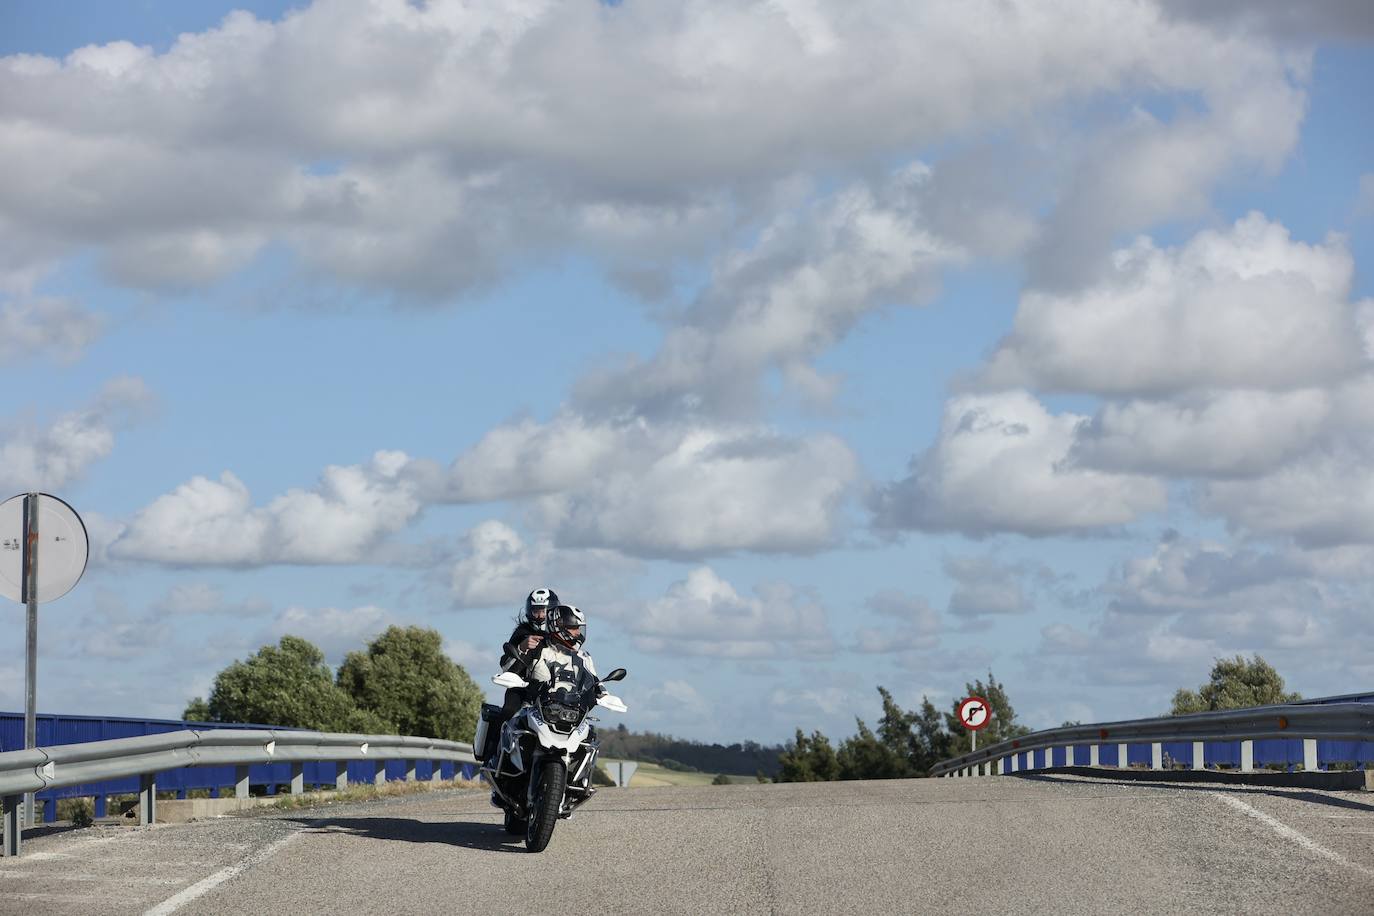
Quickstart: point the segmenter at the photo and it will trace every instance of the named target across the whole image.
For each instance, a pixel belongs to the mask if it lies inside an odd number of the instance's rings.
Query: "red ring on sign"
[[[1108,730],[1104,729],[1099,729],[1099,735],[1100,739],[1105,740],[1108,736]]]
[[[991,720],[991,707],[985,698],[977,696],[971,696],[960,702],[957,714],[961,724],[968,730],[976,731],[987,727]],[[980,725],[970,725],[964,713],[965,708],[976,703],[981,704],[987,713]]]
[[[1278,724],[1280,729],[1286,729],[1289,723],[1287,717],[1281,715],[1278,720]]]

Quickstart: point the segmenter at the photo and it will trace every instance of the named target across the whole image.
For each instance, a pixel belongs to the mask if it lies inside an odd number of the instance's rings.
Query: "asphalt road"
[[[560,822],[547,852],[532,856],[504,832],[484,793],[440,792],[341,807],[161,827],[84,830],[27,841],[23,858],[0,861],[0,913],[46,914],[479,913],[869,913],[1374,913],[1374,795],[1367,793],[1106,782],[1069,777],[1000,778],[604,790],[570,820]]]

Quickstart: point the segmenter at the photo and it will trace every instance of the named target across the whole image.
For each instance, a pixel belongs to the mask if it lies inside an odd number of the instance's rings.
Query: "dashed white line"
[[[229,866],[186,888],[159,904],[145,911],[144,916],[167,916],[188,903],[206,894],[225,881],[265,861],[300,835],[300,830],[292,832],[257,851],[239,862]]]
[[[1312,853],[1349,868],[1374,877],[1374,869],[1347,859],[1338,853],[1322,845],[1293,828],[1235,796],[1213,791],[1214,796],[1245,814],[1267,825],[1281,836],[1295,843]]]

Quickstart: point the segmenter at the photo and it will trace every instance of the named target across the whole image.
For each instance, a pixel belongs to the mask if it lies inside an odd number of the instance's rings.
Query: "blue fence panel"
[[[1152,752],[1150,744],[1140,744],[1128,744],[1127,753],[1128,765],[1142,765],[1146,767],[1150,767],[1152,763]]]
[[[1163,742],[1162,751],[1165,758],[1165,765],[1168,769],[1170,760],[1176,765],[1181,764],[1186,767],[1192,767],[1192,742]]]

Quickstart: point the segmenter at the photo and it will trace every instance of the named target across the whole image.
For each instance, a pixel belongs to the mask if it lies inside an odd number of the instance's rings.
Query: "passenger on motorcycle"
[[[559,606],[559,598],[553,590],[546,588],[537,588],[529,593],[515,628],[506,644],[515,649],[515,653],[504,652],[500,660],[500,670],[513,672],[528,680],[530,676],[530,667],[545,639],[548,613],[550,609]],[[502,724],[517,713],[527,698],[525,690],[518,688],[509,688],[505,694],[500,718],[489,725],[489,743],[493,749]]]

